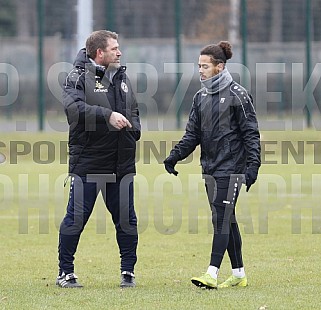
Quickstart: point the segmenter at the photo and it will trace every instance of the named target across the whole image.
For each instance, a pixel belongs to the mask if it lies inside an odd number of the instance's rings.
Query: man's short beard
[[[121,65],[120,63],[109,63],[107,67],[108,70],[118,69]]]

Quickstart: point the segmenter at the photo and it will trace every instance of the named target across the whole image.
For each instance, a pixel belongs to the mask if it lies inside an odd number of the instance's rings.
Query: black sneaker
[[[77,281],[78,277],[73,273],[70,273],[66,275],[67,274],[63,273],[61,275],[57,277],[56,281],[56,285],[57,285],[62,288],[79,288],[84,287],[79,283]]]
[[[126,271],[123,271],[121,274],[121,280],[120,287],[123,288],[134,287],[136,286],[134,273]]]

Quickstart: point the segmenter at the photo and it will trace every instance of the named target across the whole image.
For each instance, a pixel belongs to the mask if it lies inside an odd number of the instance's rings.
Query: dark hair
[[[231,59],[233,54],[232,51],[232,47],[229,41],[220,41],[217,45],[213,44],[206,46],[201,50],[200,55],[206,55],[210,56],[211,60],[214,65],[216,65],[220,63],[226,63],[227,60]]]
[[[106,49],[108,45],[108,39],[110,38],[118,40],[118,34],[114,32],[106,30],[97,30],[99,31],[95,31],[87,38],[86,43],[86,51],[89,57],[93,59],[96,57],[96,53],[97,49]]]

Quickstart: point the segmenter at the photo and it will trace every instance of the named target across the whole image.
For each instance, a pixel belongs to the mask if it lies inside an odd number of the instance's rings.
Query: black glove
[[[253,167],[248,167],[245,172],[246,191],[247,192],[248,192],[250,188],[255,182],[257,178],[258,172],[258,167],[252,166]]]
[[[164,161],[165,168],[168,173],[170,174],[174,174],[176,177],[178,174],[178,170],[177,172],[174,168],[177,163],[178,160],[176,159],[174,155],[169,155]]]

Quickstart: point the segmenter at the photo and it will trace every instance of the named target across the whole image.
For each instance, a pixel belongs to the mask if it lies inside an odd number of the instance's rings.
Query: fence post
[[[244,87],[248,89],[250,81],[247,81],[246,69],[247,65],[247,39],[248,41],[247,34],[247,0],[241,0],[241,23],[242,43],[242,64],[244,65],[243,74]]]
[[[114,16],[115,12],[114,7],[114,0],[106,0],[106,10],[107,22],[106,24],[107,30],[114,31],[115,31],[115,20]]]
[[[182,99],[181,96],[179,83],[180,81],[180,77],[181,55],[181,10],[182,8],[181,4],[181,0],[175,0],[175,26],[176,48],[176,62],[177,66],[176,81],[176,88],[177,92],[176,101],[176,128],[180,130],[181,124],[181,103]]]
[[[43,131],[44,127],[44,107],[45,103],[44,98],[44,91],[43,68],[44,66],[43,61],[44,63],[43,56],[43,46],[44,24],[44,5],[43,0],[38,0],[37,3],[38,26],[38,123],[38,127],[40,131]]]
[[[312,29],[312,21],[311,4],[311,0],[306,0],[306,37],[306,74],[307,92],[307,96],[306,101],[307,99],[306,108],[306,115],[307,127],[311,128],[311,123],[312,111],[310,111],[311,107],[311,94],[312,96],[310,85],[308,82],[311,75],[311,51]]]

